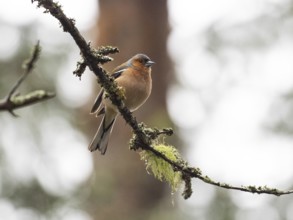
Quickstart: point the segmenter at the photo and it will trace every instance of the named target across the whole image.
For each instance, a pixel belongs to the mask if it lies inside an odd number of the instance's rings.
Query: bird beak
[[[145,66],[148,67],[152,66],[152,65],[156,63],[150,60],[146,62]]]

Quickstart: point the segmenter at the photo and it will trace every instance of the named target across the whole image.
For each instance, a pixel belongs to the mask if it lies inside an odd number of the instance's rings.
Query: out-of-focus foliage
[[[61,177],[62,173],[61,169],[67,169],[58,156],[62,156],[60,148],[66,149],[66,139],[70,138],[69,132],[80,137],[81,134],[69,126],[74,120],[74,111],[66,107],[58,97],[51,100],[31,106],[16,110],[16,113],[21,117],[15,118],[5,112],[1,112],[0,117],[0,149],[1,153],[0,162],[1,166],[0,171],[0,219],[38,219],[42,218],[51,219],[61,219],[67,215],[68,210],[72,209],[72,212],[85,217],[79,219],[88,219],[87,215],[80,209],[74,208],[72,197],[79,188],[79,183],[72,187],[72,182],[74,179],[69,180],[66,176]],[[37,43],[38,29],[35,24],[30,24],[18,27],[0,21],[0,26],[14,30],[11,34],[17,34],[17,38],[20,42],[11,42],[19,45],[10,57],[0,58],[0,91],[1,97],[5,97],[12,87],[23,71],[22,66],[25,60],[29,57],[32,47]],[[56,43],[51,45],[49,51],[46,42],[41,53],[40,59],[32,73],[22,84],[18,92],[22,93],[26,93],[32,90],[45,89],[51,91],[57,91],[57,83],[61,65],[66,63],[67,59],[67,53],[71,50],[71,46],[68,44]],[[1,32],[3,40],[10,38],[14,39],[13,36],[6,36],[11,32]],[[68,163],[67,159],[72,158],[72,152],[68,152],[68,157],[63,160]],[[54,129],[60,133],[61,137],[54,135]],[[73,146],[73,152],[78,149]],[[56,142],[64,143],[63,145]],[[67,125],[67,129],[63,130]]]
[[[196,153],[206,151],[206,157],[200,159],[208,161],[211,166],[218,167],[222,153],[231,163],[226,165],[227,170],[223,168],[222,175],[218,173],[218,179],[224,178],[232,179],[233,172],[237,173],[234,178],[238,184],[244,183],[240,176],[253,176],[249,169],[254,171],[261,181],[265,181],[269,185],[271,181],[279,182],[281,188],[291,189],[292,172],[288,172],[292,167],[285,170],[280,169],[278,175],[274,176],[274,171],[267,167],[258,170],[265,162],[277,167],[281,162],[281,155],[284,156],[283,146],[290,149],[290,145],[283,144],[292,141],[293,116],[292,103],[292,68],[290,54],[292,57],[292,33],[293,15],[292,10],[293,2],[289,1],[255,1],[255,7],[261,2],[261,10],[255,10],[252,16],[231,19],[230,14],[221,14],[216,21],[204,26],[194,27],[194,36],[185,37],[190,41],[179,41],[176,37],[184,39],[183,28],[193,28],[187,25],[182,27],[174,22],[175,36],[170,46],[174,59],[178,66],[177,78],[184,92],[179,91],[178,85],[173,87],[171,91],[177,99],[171,100],[170,109],[171,114],[184,131],[182,136],[189,141],[190,157],[197,164]],[[192,198],[187,205],[185,201],[184,208],[191,206],[186,212],[197,219],[235,219],[239,220],[258,219],[292,219],[292,196],[274,197],[251,195],[230,191],[210,189],[206,185],[193,190],[199,193],[198,199]],[[257,117],[249,119],[250,112],[257,112],[262,123],[254,132],[247,132],[246,123],[250,120],[257,125]],[[275,152],[281,153],[273,155],[266,161],[261,156],[274,147]],[[250,103],[249,96],[237,96],[247,92],[256,98],[260,93],[263,98]],[[267,138],[267,142],[261,142],[255,137],[260,134]],[[219,145],[226,145],[236,143],[233,147],[219,149]],[[259,111],[258,105],[261,101],[267,111]],[[204,141],[199,140],[205,129],[211,132],[205,133]],[[255,159],[259,164],[252,163],[254,155],[261,155]],[[230,12],[232,6],[225,5],[226,12]],[[182,106],[188,106],[187,114],[182,110]],[[237,169],[237,164],[243,163],[243,169]],[[252,134],[254,142],[246,142]],[[205,4],[207,10],[214,6]],[[233,98],[233,102],[228,102],[229,98]],[[241,139],[241,132],[245,133],[243,138]],[[184,103],[183,96],[188,97]],[[229,121],[235,121],[240,122],[234,124]],[[203,12],[203,20],[207,17]],[[274,146],[269,145],[270,139]],[[222,128],[228,128],[225,133]],[[293,155],[288,155],[287,160]],[[214,130],[209,128],[216,126]],[[230,148],[234,153],[229,152]],[[242,3],[246,1],[236,1]],[[176,112],[174,107],[178,107]],[[215,117],[215,112],[219,114]],[[235,142],[230,141],[234,138]],[[201,149],[197,151],[196,147]]]

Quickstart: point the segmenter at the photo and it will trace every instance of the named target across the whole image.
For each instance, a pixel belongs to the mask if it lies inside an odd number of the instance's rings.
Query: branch
[[[22,75],[17,81],[8,94],[6,98],[0,100],[0,111],[8,111],[14,116],[18,116],[12,111],[15,109],[20,108],[40,102],[41,102],[54,97],[56,95],[55,94],[41,90],[36,90],[29,93],[25,95],[15,94],[17,90],[30,73],[32,72],[39,57],[41,49],[41,48],[38,41],[37,44],[34,46],[33,51],[31,56],[24,64],[24,71]]]
[[[241,191],[246,192],[260,194],[269,194],[277,196],[279,196],[287,194],[292,194],[293,190],[284,191],[276,188],[272,188],[267,186],[256,186],[252,185],[244,186],[235,186],[225,183],[212,180],[209,176],[202,174],[202,171],[198,168],[191,167],[186,164],[188,163],[184,161],[180,161],[180,160],[175,162],[169,158],[164,154],[160,152],[153,147],[149,145],[145,145],[141,143],[136,142],[136,144],[140,146],[143,149],[151,152],[158,157],[162,158],[163,160],[167,162],[172,166],[175,171],[183,173],[182,174],[186,185],[186,180],[190,182],[190,178],[195,178],[199,179],[208,184],[209,184],[222,188]],[[191,194],[187,194],[184,191],[183,194],[184,198],[187,198],[191,196]],[[187,190],[191,193],[192,193],[191,189],[189,186],[185,186],[185,191]]]
[[[138,124],[136,120],[125,106],[119,94],[119,90],[113,78],[107,74],[105,70],[98,65],[113,60],[108,55],[113,53],[117,53],[118,49],[114,47],[102,47],[97,50],[91,48],[91,44],[87,43],[78,30],[75,25],[75,21],[66,17],[59,4],[54,2],[51,0],[32,0],[32,2],[38,2],[38,7],[42,7],[45,8],[45,12],[50,14],[59,20],[64,31],[69,33],[76,43],[80,50],[82,60],[77,64],[77,68],[74,72],[75,75],[81,77],[86,67],[93,71],[98,78],[99,82],[106,92],[108,93],[111,100],[117,107],[126,122],[130,125],[133,130],[134,136],[130,144],[130,148],[134,150],[140,148],[145,151],[154,155],[170,166],[174,172],[179,172],[183,181],[185,182],[185,189],[183,193],[184,198],[189,198],[192,192],[191,185],[191,178],[196,178],[201,180],[206,183],[223,188],[237,190],[251,193],[264,194],[270,194],[278,196],[293,193],[293,190],[285,191],[279,190],[274,188],[270,188],[266,186],[233,186],[228,184],[215,181],[211,179],[207,176],[202,174],[201,169],[188,166],[188,164],[178,156],[177,152],[173,148],[173,153],[176,152],[172,159],[166,154],[162,152],[154,145],[158,136],[163,134],[170,135],[173,133],[172,129],[164,129],[162,130],[146,128],[142,123]]]

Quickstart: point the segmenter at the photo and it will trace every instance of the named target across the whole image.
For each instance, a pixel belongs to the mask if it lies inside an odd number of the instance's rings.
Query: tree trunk
[[[93,30],[96,34],[96,46],[105,45],[111,45],[116,46],[120,49],[120,53],[113,56],[115,60],[109,64],[105,65],[105,69],[111,70],[137,53],[144,53],[157,63],[152,67],[153,89],[151,96],[141,109],[134,113],[138,121],[142,121],[151,126],[161,127],[171,125],[166,110],[166,95],[168,82],[171,81],[171,75],[170,61],[167,54],[166,45],[168,33],[168,25],[167,2],[164,0],[127,0],[123,1],[115,0],[100,0],[99,3],[100,10],[99,19],[96,26]],[[97,196],[105,195],[105,198],[94,198],[92,210],[93,215],[102,219],[139,219],[144,219],[142,213],[148,214],[164,196],[164,191],[170,192],[170,189],[164,190],[165,185],[146,173],[143,160],[141,162],[138,154],[128,150],[128,143],[131,136],[131,130],[120,117],[116,123],[113,130],[108,147],[108,150],[105,156],[95,154],[95,165],[96,179],[92,181],[98,191],[104,189],[104,192],[100,192]],[[97,129],[100,120],[96,119],[92,125],[92,129]]]

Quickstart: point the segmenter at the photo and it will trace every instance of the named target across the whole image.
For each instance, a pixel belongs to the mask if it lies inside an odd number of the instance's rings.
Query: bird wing
[[[90,113],[92,114],[96,112],[99,108],[101,104],[103,97],[104,93],[104,89],[101,89],[101,90],[96,98],[96,99]],[[126,70],[128,66],[123,64],[124,65],[121,65],[114,69],[112,74],[110,75],[116,79],[121,76],[122,73]],[[103,107],[98,113],[98,115],[103,114],[105,111]]]
[[[123,64],[119,66],[114,69],[112,74],[110,75],[116,79],[121,76],[121,75],[128,67],[127,65]]]

